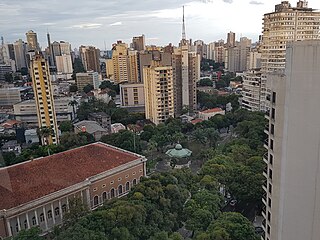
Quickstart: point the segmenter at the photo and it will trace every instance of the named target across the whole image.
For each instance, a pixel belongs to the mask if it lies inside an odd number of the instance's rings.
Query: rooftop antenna
[[[185,25],[185,20],[184,9],[184,5],[183,8],[183,19],[182,34],[182,39],[185,40],[186,40],[186,36]]]

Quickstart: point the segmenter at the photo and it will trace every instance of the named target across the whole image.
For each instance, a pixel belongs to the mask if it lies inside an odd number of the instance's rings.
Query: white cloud
[[[122,22],[113,22],[115,23],[111,23],[110,26],[118,26],[122,25]]]
[[[86,29],[94,29],[99,28],[103,25],[99,23],[85,23],[83,24],[75,25],[71,26],[71,28],[75,28]]]

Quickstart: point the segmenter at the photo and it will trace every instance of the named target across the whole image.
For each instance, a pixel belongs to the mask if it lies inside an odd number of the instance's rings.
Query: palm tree
[[[41,127],[37,132],[41,140],[43,146],[44,145],[48,145],[50,144],[49,139],[49,137],[54,135],[54,130],[50,127]]]
[[[73,108],[73,115],[75,116],[76,113],[75,106],[79,105],[77,104],[79,103],[75,100],[71,100],[73,101],[70,101],[68,105],[72,106]]]

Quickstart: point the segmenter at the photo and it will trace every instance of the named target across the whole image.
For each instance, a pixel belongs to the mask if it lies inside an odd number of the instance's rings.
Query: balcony
[[[268,151],[269,147],[269,138],[267,138],[264,142],[264,146]]]
[[[269,127],[269,123],[267,123],[265,127],[264,132],[265,133],[268,135],[269,133],[269,129],[270,131]]]
[[[267,205],[267,200],[266,202],[267,194],[266,192],[265,192],[262,197],[262,201],[265,206]]]
[[[263,159],[266,164],[268,164],[268,152],[267,152],[263,155]]]

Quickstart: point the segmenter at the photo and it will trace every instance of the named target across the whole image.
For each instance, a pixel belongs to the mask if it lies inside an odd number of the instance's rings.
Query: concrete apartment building
[[[31,69],[32,83],[34,92],[34,96],[35,100],[38,120],[38,125],[39,129],[44,128],[50,128],[53,130],[53,134],[49,136],[42,136],[42,145],[57,144],[59,140],[58,131],[54,101],[52,87],[51,83],[48,63],[41,54],[36,54],[32,59],[30,69]]]
[[[91,71],[100,73],[101,69],[100,68],[100,64],[99,60],[100,56],[100,50],[92,46],[80,46],[79,50],[81,59],[84,67],[86,71]]]
[[[127,83],[125,84],[120,84],[120,94],[121,106],[127,108],[134,108],[141,109],[144,113],[145,101],[144,85],[143,83],[139,83],[131,84]]]
[[[33,126],[34,127],[38,125],[37,110],[36,104],[35,100],[27,100],[14,104],[13,106],[14,116],[17,121],[21,121],[29,126]],[[54,106],[56,113],[57,122],[58,124],[64,121],[70,120],[70,121],[74,119],[74,114],[73,107],[69,104],[70,102],[70,98],[66,97],[62,97],[64,98],[55,98],[54,101]]]
[[[131,187],[138,183],[142,177],[146,177],[146,160],[143,156],[133,153],[99,142],[42,158],[32,160],[22,163],[0,169],[0,237],[8,237],[17,235],[22,230],[37,226],[45,233],[55,226],[61,224],[64,216],[69,210],[69,203],[75,198],[80,198],[82,202],[92,210],[100,206],[107,200],[124,196],[130,191]]]
[[[263,215],[265,219],[263,226],[265,230],[265,240],[286,240],[299,239],[318,240],[320,235],[320,176],[319,167],[320,159],[319,155],[320,129],[320,110],[318,106],[320,99],[319,91],[320,87],[320,41],[301,41],[287,45],[286,65],[285,72],[281,71],[270,76],[267,87],[271,90],[267,97],[270,101],[270,110],[266,113],[269,123],[266,132],[268,136],[265,146],[268,151],[264,157],[267,167],[264,172],[266,179],[264,186],[265,194],[263,198]]]
[[[137,51],[140,52],[140,51],[144,51],[145,49],[145,37],[144,35],[140,35],[142,36],[133,37],[132,42],[132,48]]]
[[[174,89],[173,70],[171,66],[160,66],[158,62],[154,62],[154,64],[148,67],[145,66],[143,69],[144,83],[145,105],[146,118],[151,120],[155,124],[163,123],[169,118],[174,116]]]
[[[0,88],[0,107],[10,107],[12,108],[14,104],[15,104],[21,101],[21,92],[19,88]]]
[[[56,63],[57,72],[60,74],[72,74],[73,72],[73,66],[72,62],[71,55],[63,54],[63,55],[55,57]]]
[[[250,70],[245,72],[243,76],[242,77],[243,81],[242,86],[242,102],[241,107],[250,111],[260,111],[260,101],[261,81],[261,70],[259,69],[252,69]]]
[[[263,111],[267,110],[266,99],[267,93],[269,92],[266,85],[268,80],[268,74],[278,70],[284,69],[285,63],[286,45],[291,42],[318,39],[320,38],[319,30],[320,28],[320,11],[308,7],[308,1],[298,1],[296,7],[292,7],[289,1],[283,1],[275,6],[275,11],[270,13],[264,14],[263,23],[263,32],[261,50],[261,72],[262,70],[261,83],[260,110]]]
[[[76,84],[78,88],[78,91],[83,91],[83,88],[89,84],[93,86],[95,88],[93,89],[98,89],[100,84],[99,78],[99,74],[97,72],[89,71],[91,72],[81,73],[76,73]]]
[[[121,41],[117,41],[117,43],[113,44],[112,51],[112,59],[106,61],[107,77],[113,80],[117,83],[127,82],[134,83],[139,83],[139,70],[138,51],[129,49],[127,44],[126,44]]]

